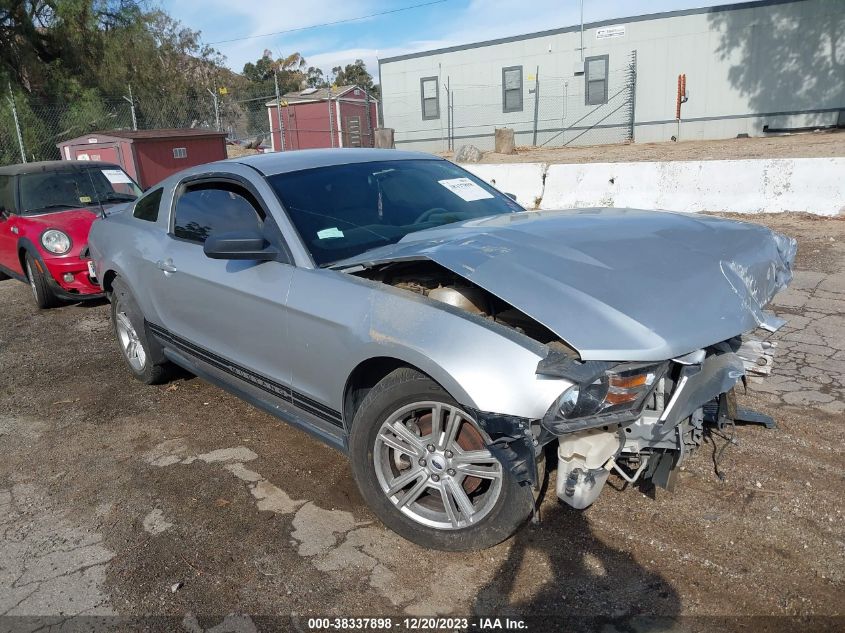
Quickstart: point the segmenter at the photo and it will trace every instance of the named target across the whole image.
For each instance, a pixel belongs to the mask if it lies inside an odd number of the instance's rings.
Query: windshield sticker
[[[317,237],[322,240],[322,239],[343,238],[344,236],[342,231],[336,227],[332,227],[317,232]]]
[[[117,169],[105,169],[101,170],[104,176],[108,179],[110,183],[115,184],[128,184],[132,182],[128,175],[121,170]]]
[[[493,198],[494,196],[468,178],[463,177],[459,178],[442,180],[438,181],[441,185],[455,194],[467,202]]]
[[[90,204],[92,200],[89,196],[79,196],[79,201],[84,204]]]

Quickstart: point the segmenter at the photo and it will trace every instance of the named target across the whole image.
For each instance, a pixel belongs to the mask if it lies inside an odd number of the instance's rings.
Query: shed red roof
[[[203,137],[226,136],[226,132],[200,128],[167,128],[165,129],[127,130],[98,131],[85,135],[85,137],[104,136],[134,140],[139,139],[178,138]]]

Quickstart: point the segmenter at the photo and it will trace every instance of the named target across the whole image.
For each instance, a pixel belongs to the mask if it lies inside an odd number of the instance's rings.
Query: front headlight
[[[67,253],[71,247],[71,241],[68,235],[62,231],[55,229],[49,229],[41,235],[41,242],[43,247],[48,251],[52,253],[61,255]]]
[[[607,371],[589,384],[576,384],[564,391],[553,406],[546,419],[562,421],[575,421],[587,418],[601,418],[615,414],[638,410],[665,370],[665,363],[656,364],[626,363]],[[573,426],[584,428],[582,424]]]

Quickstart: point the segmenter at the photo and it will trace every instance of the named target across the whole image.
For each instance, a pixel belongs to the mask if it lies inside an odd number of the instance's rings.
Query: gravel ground
[[[386,530],[362,504],[344,457],[202,380],[185,376],[165,386],[149,387],[134,381],[124,368],[112,336],[106,304],[74,305],[37,313],[25,284],[0,281],[0,615],[67,617],[74,614],[167,615],[176,618],[161,630],[201,631],[195,613],[219,631],[254,630],[252,619],[231,614],[367,615],[498,614],[623,617],[697,615],[842,616],[845,579],[843,428],[845,421],[845,221],[776,214],[753,219],[799,238],[798,270],[791,288],[776,299],[775,310],[790,320],[773,338],[779,342],[774,373],[766,383],[752,383],[740,402],[775,416],[779,429],[743,426],[723,459],[724,482],[713,474],[714,445],[708,442],[688,463],[676,492],[627,487],[614,476],[594,507],[579,513],[557,503],[552,479],[542,503],[542,521],[493,549],[478,553],[446,554],[420,549]],[[36,628],[36,621],[0,617],[0,630]],[[718,621],[696,620],[704,628],[719,628]]]
[[[485,152],[481,163],[537,162],[554,164],[563,163],[669,161],[790,158],[845,156],[845,130],[775,136],[718,140],[627,144],[556,148],[518,147],[516,155],[509,155]],[[452,152],[441,155],[451,158]]]

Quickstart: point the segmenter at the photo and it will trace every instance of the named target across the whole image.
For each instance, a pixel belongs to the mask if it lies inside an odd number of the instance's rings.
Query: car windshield
[[[38,172],[20,175],[19,187],[21,207],[24,214],[42,213],[110,204],[134,200],[143,192],[121,168],[115,167],[97,167]]]
[[[398,242],[407,234],[451,223],[524,210],[515,201],[448,161],[423,159],[344,164],[275,175],[268,178],[316,263],[323,266],[360,254],[370,249]]]

